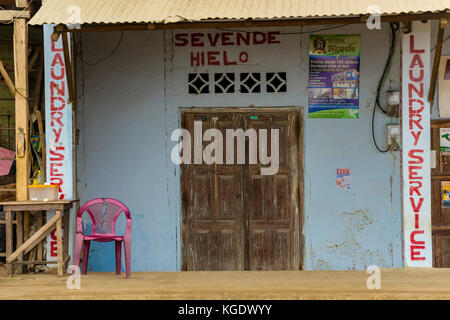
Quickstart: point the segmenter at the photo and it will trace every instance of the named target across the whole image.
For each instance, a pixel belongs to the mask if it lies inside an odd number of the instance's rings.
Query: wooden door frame
[[[294,244],[298,245],[299,255],[299,263],[298,270],[303,270],[305,253],[304,242],[304,157],[303,128],[303,112],[304,108],[300,106],[272,107],[225,107],[180,107],[179,112],[181,128],[185,127],[184,118],[184,114],[214,113],[225,113],[236,112],[240,113],[261,112],[296,112],[298,117],[298,154],[299,160],[298,169],[298,173],[296,181],[298,191],[298,216],[295,217],[298,230],[295,234]],[[180,232],[181,244],[181,271],[187,271],[186,234],[185,226],[186,226],[184,213],[187,199],[183,186],[184,176],[182,169],[180,165],[180,200],[181,204],[180,208],[181,224]]]
[[[430,121],[430,129],[437,129],[446,127],[450,127],[450,120],[444,120],[436,119]],[[432,134],[430,131],[430,139],[433,139]],[[441,178],[440,176],[434,176],[435,180],[437,178]],[[432,143],[430,140],[430,148],[432,147]],[[433,174],[431,174],[431,178],[433,181]],[[446,178],[447,177],[442,176],[442,178]],[[442,160],[439,160],[439,164],[441,161]],[[431,170],[433,170],[432,168]]]
[[[439,119],[432,119],[430,122],[430,127],[435,128],[450,127],[450,119],[443,120]]]

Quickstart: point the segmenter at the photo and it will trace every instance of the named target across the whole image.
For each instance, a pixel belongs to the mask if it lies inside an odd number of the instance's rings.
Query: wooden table
[[[63,276],[69,259],[68,250],[70,211],[75,201],[71,200],[59,200],[57,201],[20,201],[0,202],[0,204],[5,212],[6,226],[6,266],[8,274],[12,277],[13,271],[13,264],[46,264],[50,261],[23,261],[23,255],[27,253],[34,247],[43,240],[56,228],[57,244],[57,254],[58,276]],[[28,240],[23,243],[23,211],[36,212],[43,214],[47,211],[56,211],[55,215],[44,225],[31,236]],[[16,212],[16,226],[17,239],[16,250],[12,253],[13,243],[13,235],[12,220],[13,212]]]

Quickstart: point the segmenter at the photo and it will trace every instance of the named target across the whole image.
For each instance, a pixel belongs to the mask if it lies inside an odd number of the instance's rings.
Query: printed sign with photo
[[[310,35],[309,88],[309,118],[340,118],[355,119],[359,118],[359,84],[360,74],[359,70],[360,54],[360,35]]]

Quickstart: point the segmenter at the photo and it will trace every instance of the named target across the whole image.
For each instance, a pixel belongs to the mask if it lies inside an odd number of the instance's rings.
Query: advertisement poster
[[[450,128],[440,128],[440,151],[444,153],[450,153]]]
[[[309,118],[359,119],[359,83],[360,75],[359,71],[360,55],[360,35],[310,35],[309,68]]]
[[[346,168],[341,168],[343,169],[337,169],[336,174],[337,172],[336,181],[336,185],[339,190],[351,189],[350,188],[351,182],[350,169]]]
[[[448,181],[443,181],[441,182],[442,200],[442,207],[450,207],[450,182]]]

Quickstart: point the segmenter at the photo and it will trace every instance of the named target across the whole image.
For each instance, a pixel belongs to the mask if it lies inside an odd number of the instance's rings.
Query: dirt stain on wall
[[[339,235],[337,240],[328,240],[327,251],[331,253],[337,254],[339,259],[344,259],[350,262],[351,267],[348,269],[358,269],[362,263],[364,268],[371,264],[371,261],[377,260],[377,263],[383,263],[383,261],[379,259],[384,255],[380,250],[368,250],[363,247],[359,241],[359,234],[368,226],[374,222],[371,215],[367,209],[359,209],[351,212],[343,212],[340,214],[340,218],[345,226],[344,232]]]

